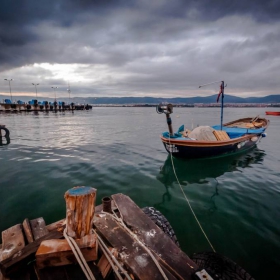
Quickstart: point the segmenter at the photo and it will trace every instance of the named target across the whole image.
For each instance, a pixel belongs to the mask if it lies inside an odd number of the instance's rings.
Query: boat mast
[[[222,95],[221,102],[221,124],[220,126],[222,131],[223,123],[223,115],[224,99],[224,90],[225,84],[224,86],[224,81],[215,81],[217,82],[213,82],[202,85],[199,86],[199,88],[209,85],[216,83],[221,83],[220,88],[220,90],[218,94],[217,101],[218,103],[220,95]]]
[[[223,115],[224,99],[224,81],[221,81],[221,96],[222,94],[221,101],[221,129],[222,131],[223,123]]]

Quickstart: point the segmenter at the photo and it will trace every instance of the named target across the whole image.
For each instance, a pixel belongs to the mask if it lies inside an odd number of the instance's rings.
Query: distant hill
[[[70,98],[72,102],[76,103],[99,104],[116,104],[120,105],[125,104],[158,104],[162,102],[167,102],[175,104],[185,104],[204,103],[204,104],[216,102],[217,95],[211,95],[213,96],[201,97],[191,97],[181,98],[177,97],[173,98],[165,98],[143,97],[99,97],[95,98],[91,97],[83,98],[85,97],[76,97]],[[264,103],[268,104],[273,103],[280,103],[280,95],[271,95],[263,97],[252,97],[244,98],[228,95],[226,95],[224,101],[226,103]],[[26,101],[34,99],[34,96],[13,96],[13,100],[21,100]],[[53,98],[47,98],[37,98],[40,100],[53,101]],[[62,97],[57,100],[63,100],[67,102],[70,100],[66,97],[64,98]],[[9,98],[9,96],[0,95],[0,100],[7,98]]]
[[[206,97],[200,97],[178,98],[180,97],[172,98],[164,98],[142,97],[109,97],[87,98],[74,98],[75,102],[82,103],[86,102],[92,104],[158,104],[162,102],[167,102],[175,104],[179,104],[181,103],[185,104],[204,103],[215,103],[216,101],[217,95],[213,95]],[[227,103],[280,103],[280,95],[273,95],[262,97],[256,97],[242,98],[230,95],[226,95],[224,102]]]

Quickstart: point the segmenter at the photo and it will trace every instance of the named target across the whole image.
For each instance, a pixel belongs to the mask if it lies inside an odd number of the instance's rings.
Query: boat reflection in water
[[[236,171],[240,168],[250,167],[250,165],[262,162],[266,152],[255,147],[249,152],[230,156],[205,159],[197,159],[189,160],[173,157],[173,161],[176,174],[181,185],[184,186],[192,184],[206,184],[214,180],[216,181],[214,190],[211,199],[218,194],[218,182],[217,178],[228,172]],[[169,188],[174,188],[173,184],[178,182],[175,176],[170,154],[161,168],[157,178],[166,188],[166,192],[162,195],[162,201],[159,205],[171,200],[171,196],[169,192]]]

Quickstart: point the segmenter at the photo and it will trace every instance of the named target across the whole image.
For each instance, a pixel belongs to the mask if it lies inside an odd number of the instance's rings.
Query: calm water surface
[[[176,233],[182,248],[189,255],[198,252],[211,250],[193,217],[182,194],[173,172],[171,160],[168,156],[159,138],[160,133],[167,130],[164,115],[158,115],[154,108],[94,108],[89,112],[44,113],[0,114],[0,123],[4,124],[10,129],[11,141],[10,145],[0,147],[0,227],[1,231],[27,218],[31,219],[43,216],[47,224],[65,217],[64,193],[74,186],[82,185],[95,187],[98,191],[97,201],[99,205],[102,197],[117,193],[123,193],[130,196],[140,207],[154,206],[168,218]],[[176,172],[198,218],[217,252],[229,257],[246,269],[255,279],[279,279],[280,257],[280,225],[279,221],[280,205],[280,156],[279,143],[280,117],[270,116],[271,124],[267,131],[268,137],[263,139],[256,148],[247,153],[228,157],[203,160],[174,160]],[[174,131],[183,123],[189,128],[199,125],[220,124],[219,108],[175,108],[173,115]],[[247,116],[265,115],[265,108],[225,108],[224,122]]]

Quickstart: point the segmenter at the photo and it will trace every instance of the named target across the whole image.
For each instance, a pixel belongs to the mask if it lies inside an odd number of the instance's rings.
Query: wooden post
[[[93,224],[93,218],[95,209],[96,191],[94,188],[81,186],[82,187],[75,187],[71,189],[66,192],[64,197],[66,201],[66,229],[67,235],[72,237],[76,239],[81,238],[89,234]]]

